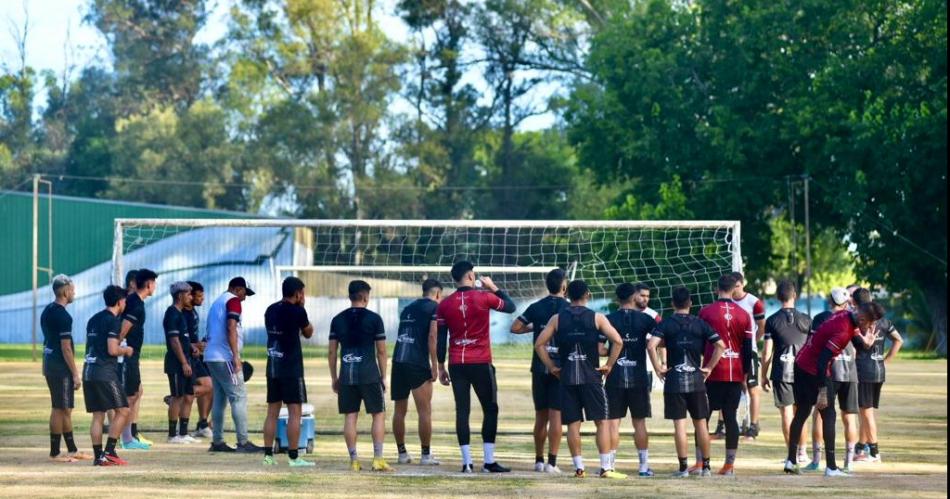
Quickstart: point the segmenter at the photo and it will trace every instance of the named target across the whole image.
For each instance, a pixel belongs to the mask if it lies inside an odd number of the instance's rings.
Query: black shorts
[[[405,400],[409,398],[411,391],[417,389],[425,383],[431,381],[432,377],[431,369],[422,367],[417,365],[402,363],[393,363],[390,382],[391,400],[396,401]]]
[[[346,414],[359,412],[361,402],[365,407],[366,414],[373,414],[384,412],[385,405],[381,383],[373,383],[357,385],[340,385],[338,397],[338,410],[340,414]]]
[[[664,393],[664,413],[665,419],[674,420],[685,419],[688,413],[690,418],[695,420],[706,419],[710,416],[709,404],[707,394],[704,392],[674,393]]]
[[[608,403],[608,415],[609,419],[620,419],[626,417],[628,410],[633,419],[642,419],[652,417],[650,393],[650,387],[646,386],[639,388],[631,388],[605,387]]]
[[[169,395],[176,398],[194,394],[194,382],[192,377],[186,377],[183,373],[179,371],[180,372],[166,373],[169,383]]]
[[[268,404],[276,403],[293,404],[302,404],[307,402],[307,395],[305,381],[303,377],[295,378],[290,377],[280,378],[266,377],[266,400]]]
[[[816,404],[820,387],[818,377],[803,370],[797,365],[794,368],[794,376],[793,391],[795,404],[800,407],[804,406],[811,407]]]
[[[75,401],[75,387],[71,374],[55,374],[45,376],[51,399],[51,406],[55,409],[73,409]]]
[[[837,397],[839,403],[839,407],[842,412],[849,414],[856,414],[858,411],[858,383],[854,382],[839,382],[831,381],[829,385],[829,401],[833,397]]]
[[[561,410],[561,389],[560,380],[556,377],[552,375],[543,373],[532,373],[532,394],[535,411],[554,410]]]
[[[859,407],[862,409],[878,409],[883,383],[873,382],[862,382],[858,384],[858,389]]]
[[[786,382],[772,380],[771,384],[772,388],[775,406],[781,408],[791,406],[795,404],[794,388],[794,384]]]
[[[192,375],[192,379],[197,385],[197,378],[210,377],[210,373],[202,360],[195,358],[191,358],[191,365],[193,373]]]
[[[123,372],[122,380],[125,396],[130,397],[136,395],[141,387],[141,376],[139,363],[139,359],[135,357],[126,357],[121,366],[122,374]]]
[[[83,384],[83,392],[87,413],[104,412],[119,408],[128,407],[128,400],[121,385],[117,379],[109,380],[86,380]]]
[[[589,383],[580,385],[561,385],[561,402],[562,424],[567,425],[580,421],[597,421],[607,419],[609,410],[605,391],[603,386],[598,383]]]
[[[742,384],[739,382],[728,382],[706,381],[706,389],[711,411],[726,410],[735,410],[739,407],[742,394]]]
[[[750,371],[746,373],[746,387],[751,389],[759,386],[760,364],[760,360],[758,352],[752,352],[751,367]]]

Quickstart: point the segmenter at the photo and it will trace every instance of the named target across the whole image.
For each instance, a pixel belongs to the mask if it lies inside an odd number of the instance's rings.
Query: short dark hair
[[[777,296],[780,301],[785,302],[789,301],[796,292],[797,294],[797,288],[796,284],[792,281],[787,279],[783,279],[778,283],[777,288]]]
[[[743,273],[738,271],[733,271],[731,274],[735,279],[738,282],[745,282],[745,278]]]
[[[292,297],[299,291],[303,290],[305,286],[304,282],[300,279],[293,276],[288,276],[282,283],[282,294],[284,298],[288,298]]]
[[[147,282],[157,280],[158,274],[151,270],[143,268],[136,271],[136,275],[135,277],[136,283],[136,287],[140,289],[144,288]]]
[[[873,321],[881,320],[884,317],[885,311],[884,307],[880,304],[875,302],[867,302],[859,305],[858,312],[865,315]]]
[[[686,308],[690,304],[691,300],[691,294],[688,288],[682,286],[674,289],[672,293],[672,303],[675,308],[679,309]]]
[[[545,277],[545,282],[547,290],[552,294],[556,294],[560,292],[564,282],[567,278],[566,272],[562,269],[556,268],[547,273]]]
[[[646,284],[641,282],[634,285],[634,293],[639,293],[642,291],[651,291],[651,290],[650,286]]]
[[[737,284],[737,278],[731,273],[725,274],[720,277],[717,284],[719,292],[730,292],[734,290]]]
[[[204,289],[202,284],[198,282],[194,281],[186,281],[192,289],[192,293],[199,292],[204,292]]]
[[[577,301],[585,298],[589,292],[589,288],[585,281],[581,280],[575,280],[570,282],[567,288],[567,292],[568,296],[571,301]]]
[[[122,287],[114,285],[108,285],[103,291],[102,295],[106,306],[109,307],[113,307],[117,305],[119,301],[125,299],[127,295],[127,291]]]
[[[368,297],[371,287],[366,281],[360,280],[354,280],[349,283],[348,288],[349,299],[352,301],[358,300],[364,297]]]
[[[435,289],[443,290],[443,285],[439,280],[432,278],[428,278],[423,281],[422,286],[423,296],[428,295]]]
[[[865,288],[857,288],[852,294],[852,298],[855,304],[860,306],[867,303],[872,303],[872,298],[871,294],[869,290]]]
[[[130,283],[131,283],[135,282],[137,285],[137,272],[139,271],[132,269],[134,270],[130,270],[126,273],[125,280],[125,286],[128,287]]]
[[[451,269],[451,276],[456,283],[462,280],[463,277],[470,271],[474,270],[474,264],[469,261],[464,260],[454,263]]]
[[[618,285],[615,291],[617,298],[622,302],[627,302],[637,291],[636,286],[630,283],[623,283]]]

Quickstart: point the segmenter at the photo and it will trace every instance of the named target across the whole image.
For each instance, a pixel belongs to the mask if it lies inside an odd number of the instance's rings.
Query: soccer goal
[[[697,306],[713,301],[716,279],[726,271],[741,269],[740,222],[730,221],[503,221],[210,219],[116,219],[113,261],[113,281],[121,283],[126,270],[145,267],[160,273],[160,290],[175,280],[194,280],[204,283],[209,301],[223,291],[230,277],[243,275],[259,295],[245,303],[245,329],[262,327],[263,309],[280,296],[280,280],[289,275],[299,276],[307,285],[308,307],[318,321],[346,306],[346,286],[351,279],[365,279],[373,288],[373,305],[393,327],[402,305],[421,294],[420,283],[427,277],[437,278],[451,290],[449,267],[462,258],[474,262],[477,273],[490,276],[522,306],[546,294],[543,275],[557,266],[566,270],[573,279],[583,279],[589,284],[597,307],[606,309],[617,285],[624,282],[645,282],[653,288],[652,308],[668,310],[672,288],[685,284],[694,293]],[[160,330],[146,333],[160,339]]]

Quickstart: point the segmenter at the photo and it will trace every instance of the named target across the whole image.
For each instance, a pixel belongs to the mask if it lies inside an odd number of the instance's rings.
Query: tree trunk
[[[947,357],[947,285],[945,280],[943,283],[935,282],[922,288],[930,317],[930,321],[937,341],[936,352],[940,357]]]

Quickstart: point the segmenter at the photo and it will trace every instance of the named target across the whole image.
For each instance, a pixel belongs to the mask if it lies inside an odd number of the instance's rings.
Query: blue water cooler
[[[300,437],[297,448],[309,454],[313,453],[314,447],[315,430],[314,407],[310,404],[302,404],[302,413]],[[280,409],[274,444],[274,449],[275,453],[286,453],[288,449],[287,425],[288,421],[288,411],[286,407]]]

